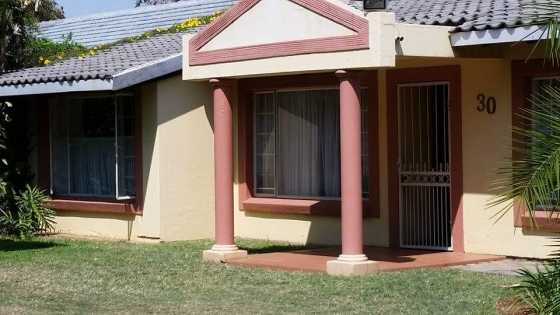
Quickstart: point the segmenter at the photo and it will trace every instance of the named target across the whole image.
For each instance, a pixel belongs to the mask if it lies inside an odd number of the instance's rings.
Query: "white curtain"
[[[311,91],[281,92],[277,93],[278,119],[278,130],[279,134],[277,142],[278,155],[277,172],[278,195],[283,196],[318,197],[340,197],[340,138],[339,115],[339,92],[335,90],[316,90]]]
[[[71,193],[75,195],[79,195],[107,197],[115,197],[115,165],[114,142],[114,137],[108,138],[83,138],[71,139],[69,148],[70,158],[69,170],[71,175],[70,180]]]
[[[53,149],[52,164],[53,190],[56,195],[79,196],[88,196],[114,198],[115,194],[115,119],[114,104],[112,96],[87,99],[76,99],[54,107],[52,111],[52,133]]]

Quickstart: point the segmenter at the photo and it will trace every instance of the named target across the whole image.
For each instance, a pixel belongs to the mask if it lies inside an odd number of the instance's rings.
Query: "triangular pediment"
[[[189,64],[194,65],[200,65],[306,54],[345,51],[365,49],[369,49],[369,21],[355,12],[347,6],[328,0],[241,0],[240,2],[189,41]]]
[[[261,0],[253,7],[237,19],[230,25],[202,47],[199,51],[206,51],[275,43],[323,38],[339,36],[347,36],[356,35],[357,32],[296,3],[288,0]]]

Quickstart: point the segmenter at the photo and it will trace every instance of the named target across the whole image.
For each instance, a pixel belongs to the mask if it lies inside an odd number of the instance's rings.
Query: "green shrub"
[[[15,209],[0,209],[0,233],[20,238],[29,238],[40,233],[46,233],[54,230],[54,211],[46,207],[47,197],[42,191],[35,187],[26,186],[25,190],[14,196],[15,204]]]
[[[554,260],[533,272],[525,269],[518,272],[521,277],[521,283],[517,288],[520,300],[529,307],[530,311],[540,315],[549,314],[560,314],[560,260]]]

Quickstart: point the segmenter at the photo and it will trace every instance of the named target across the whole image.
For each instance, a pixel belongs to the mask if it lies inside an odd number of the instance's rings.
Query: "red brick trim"
[[[522,108],[526,108],[530,105],[529,100],[532,90],[532,81],[534,78],[554,76],[560,76],[560,68],[542,60],[531,60],[527,61],[512,61],[512,124],[516,127],[523,127],[523,121],[519,116]],[[514,212],[514,225],[515,227],[554,232],[560,232],[560,219],[557,218],[548,211],[537,210],[534,214],[534,218],[532,218],[525,208],[521,205],[519,201],[515,201],[513,210]],[[517,150],[512,152],[514,159],[522,158]],[[517,134],[512,134],[513,139],[519,141]]]
[[[241,1],[201,32],[192,38],[189,43],[189,64],[194,66],[239,61],[317,53],[334,52],[369,49],[369,21],[325,0],[288,0],[343,26],[357,33],[353,35],[304,40],[289,41],[283,42],[213,50],[209,51],[200,51],[204,46],[244,14],[262,0],[247,0]],[[251,29],[246,31],[250,33]]]
[[[256,198],[253,194],[253,131],[252,110],[253,106],[252,97],[253,93],[260,90],[266,90],[290,88],[310,88],[330,86],[337,87],[339,82],[334,73],[316,74],[278,77],[244,79],[239,82],[238,117],[239,191],[239,206],[242,211],[266,212],[270,213],[299,214],[334,216],[340,216],[340,200],[298,200],[274,198]],[[368,111],[369,115],[369,167],[370,171],[369,180],[369,200],[364,200],[364,216],[378,218],[380,214],[379,199],[379,181],[378,122],[378,104],[377,71],[368,71],[360,73],[360,80],[363,87],[367,87],[369,92],[369,106]]]
[[[142,214],[143,210],[144,189],[143,180],[143,146],[142,123],[142,107],[140,91],[135,91],[135,124],[136,139],[135,148],[136,159],[135,164],[136,186],[136,199],[121,201],[113,199],[85,198],[80,198],[61,196],[50,196],[54,199],[48,202],[48,206],[55,210],[66,211],[70,210],[78,212],[121,213],[125,213]],[[38,103],[38,122],[39,126],[38,151],[39,160],[38,171],[38,179],[39,187],[45,191],[50,193],[50,164],[51,160],[50,147],[50,104],[44,106]],[[55,96],[56,104],[64,98]],[[77,207],[71,209],[68,207]]]
[[[464,252],[463,210],[462,197],[463,193],[462,158],[461,78],[461,71],[460,66],[444,66],[442,67],[414,68],[393,70],[387,72],[388,155],[389,171],[389,201],[390,243],[392,247],[400,247],[399,189],[398,170],[397,164],[398,158],[398,124],[397,101],[397,88],[399,84],[435,82],[450,82],[450,97],[449,101],[451,126],[450,135],[451,139],[451,177],[452,227],[453,250],[457,252]]]

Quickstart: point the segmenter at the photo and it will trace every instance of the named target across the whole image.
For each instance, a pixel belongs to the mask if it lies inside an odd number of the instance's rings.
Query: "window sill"
[[[311,200],[291,199],[269,198],[250,198],[242,202],[242,211],[262,213],[285,214],[308,215],[340,217],[341,201],[339,200]],[[364,200],[364,217],[372,217],[368,200]]]
[[[94,213],[123,214],[132,214],[136,215],[142,213],[136,205],[134,200],[120,201],[91,201],[81,200],[59,199],[54,199],[47,202],[47,207],[57,211],[81,212]]]
[[[537,231],[552,232],[560,232],[560,218],[557,214],[551,215],[550,211],[536,211],[533,218],[528,214],[524,214],[521,219],[522,226],[524,229],[528,229]]]

